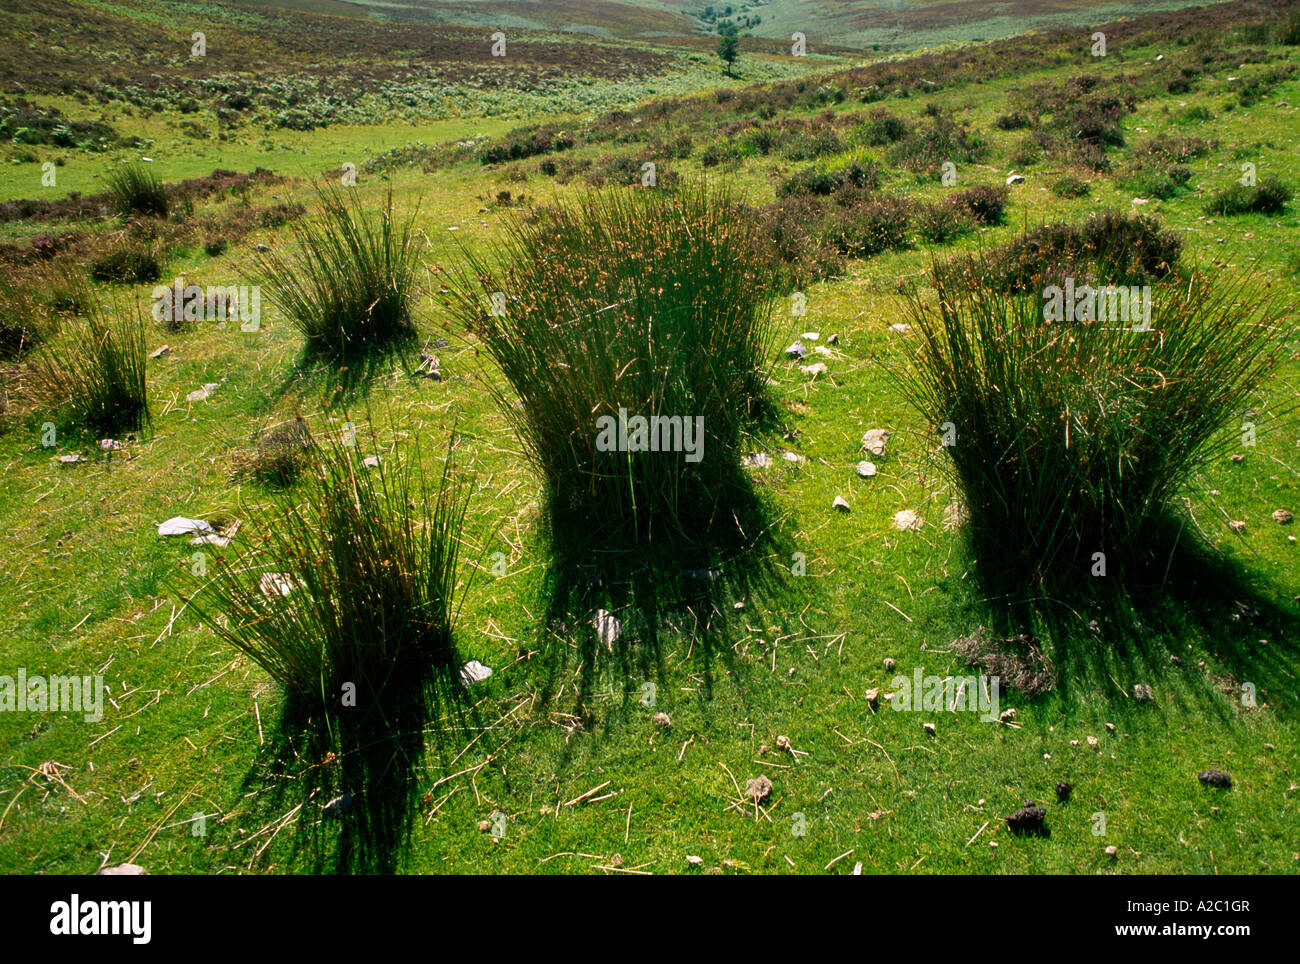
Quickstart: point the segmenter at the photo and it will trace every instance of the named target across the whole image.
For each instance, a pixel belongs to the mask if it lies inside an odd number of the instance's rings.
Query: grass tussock
[[[570,527],[619,547],[663,537],[701,543],[730,522],[732,500],[744,483],[740,469],[741,435],[760,401],[773,294],[771,271],[752,223],[729,197],[701,186],[670,193],[647,190],[592,192],[572,206],[542,209],[509,222],[502,241],[487,255],[468,254],[465,268],[445,273],[451,315],[480,337],[513,391],[498,397],[545,482],[556,527]],[[658,451],[631,450],[603,451],[597,446],[603,418],[618,419],[625,416],[681,420],[680,432],[670,425]],[[698,459],[688,459],[686,431],[702,425]]]
[[[110,318],[102,307],[95,306],[79,323],[65,325],[61,337],[51,341],[33,361],[25,387],[35,402],[52,416],[60,415],[75,426],[97,434],[110,435],[143,430],[150,422],[146,377],[146,344],[144,323],[136,311],[118,311]]]
[[[412,228],[414,216],[402,221],[394,215],[391,191],[378,214],[368,213],[356,195],[332,186],[319,190],[320,215],[315,219],[294,223],[291,228],[299,249],[296,257],[285,257],[275,251],[261,253],[258,260],[267,296],[303,336],[309,353],[341,363],[395,347],[410,341],[417,333],[413,317],[418,259]]]
[[[299,489],[275,496],[270,505],[249,511],[240,534],[256,534],[240,551],[214,552],[207,582],[192,600],[217,635],[254,660],[291,693],[319,698],[326,707],[354,707],[363,714],[380,706],[390,686],[427,682],[438,699],[455,692],[458,657],[453,637],[459,534],[468,502],[449,458],[431,488],[421,472],[390,456],[376,467],[366,467],[358,448],[337,440],[322,442],[304,432],[310,460]],[[355,704],[343,700],[347,683],[355,686]]]
[[[169,196],[165,186],[148,165],[138,162],[132,162],[113,169],[104,177],[110,201],[115,211],[124,218],[139,216],[163,218],[167,216],[170,205]]]
[[[300,416],[292,420],[273,427],[259,438],[251,449],[236,450],[232,457],[233,476],[237,479],[248,479],[270,487],[286,487],[293,484],[308,466],[312,455],[311,436],[305,419]]]
[[[0,359],[11,359],[19,357],[32,350],[50,335],[52,322],[45,317],[41,307],[25,288],[7,274],[0,274]]]
[[[1145,543],[1195,469],[1214,451],[1219,430],[1239,420],[1250,398],[1278,362],[1274,304],[1267,292],[1250,283],[1193,275],[1189,282],[1154,285],[1149,331],[1115,318],[1046,320],[1042,293],[1006,294],[983,283],[990,270],[982,256],[965,258],[957,272],[932,269],[937,296],[933,301],[915,289],[904,297],[904,310],[922,338],[914,366],[904,377],[909,403],[934,426],[953,423],[957,441],[947,448],[957,485],[969,512],[973,547],[984,573],[1032,585],[1066,575],[1088,579],[1103,552],[1110,576],[1145,562]]]

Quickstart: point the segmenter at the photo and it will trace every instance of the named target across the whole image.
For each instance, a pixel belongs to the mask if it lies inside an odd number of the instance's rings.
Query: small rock
[[[1008,186],[1025,182],[1025,177],[1022,175],[1013,173],[1007,177],[1005,182]]]
[[[191,535],[214,532],[213,527],[207,522],[203,520],[191,519],[177,516],[170,519],[158,525],[157,534],[161,537],[180,535]]]
[[[608,651],[612,652],[614,645],[621,636],[622,629],[620,621],[611,613],[602,609],[598,609],[593,618],[593,624],[600,642]]]
[[[842,512],[846,513],[850,511],[849,503],[841,497],[837,495],[833,500],[832,507]]]
[[[1272,518],[1276,523],[1284,525],[1291,523],[1293,519],[1293,515],[1290,511],[1283,509],[1277,509],[1272,514]]]
[[[1237,520],[1231,520],[1228,524],[1233,531],[1239,534],[1244,533],[1247,524],[1243,521]]]
[[[64,464],[75,464],[87,461],[84,455],[78,453],[74,454],[68,454],[57,456],[54,461]]]
[[[868,703],[873,709],[877,707],[879,700],[879,688],[872,688],[865,691],[865,697]]]
[[[931,736],[935,736],[937,731],[934,723],[930,722],[926,722],[922,724],[924,732]]]
[[[220,387],[219,383],[206,383],[202,387],[187,394],[186,398],[187,402],[194,403],[205,401],[214,394],[216,390]]]
[[[886,445],[891,433],[884,429],[871,429],[866,432],[861,440],[863,449],[878,457],[885,457]]]
[[[785,354],[787,358],[794,359],[803,359],[808,353],[807,348],[799,341],[795,341],[785,349]]]
[[[687,855],[685,859],[690,866],[700,866],[703,862],[702,858],[696,855]]]
[[[1235,453],[1229,456],[1231,462],[1236,463],[1242,463],[1245,459],[1245,454]]]
[[[833,352],[829,347],[822,345],[816,345],[813,350],[817,353],[824,356],[833,356]]]
[[[265,253],[270,252],[271,249],[268,245],[260,243],[256,245],[255,250],[259,253]]]
[[[477,825],[480,832],[486,832],[491,828],[491,823],[487,820],[480,820]]]
[[[463,686],[467,687],[490,678],[493,674],[493,670],[489,667],[476,660],[471,660],[461,669],[460,678]]]
[[[833,333],[827,339],[827,343],[830,345],[838,345],[840,342],[840,335]]]
[[[1227,773],[1217,769],[1208,769],[1198,773],[1198,779],[1203,785],[1219,789],[1227,789],[1231,787],[1231,779]]]
[[[857,473],[860,477],[867,478],[877,475],[877,469],[873,462],[863,460],[858,463],[856,469]]]
[[[1116,726],[1110,722],[1106,722],[1104,725],[1108,732],[1112,733],[1116,732]]]
[[[118,440],[112,439],[101,439],[98,444],[101,451],[112,452],[124,451],[125,447],[124,443]]]
[[[892,521],[895,528],[904,531],[914,531],[919,530],[924,526],[924,521],[917,513],[912,510],[902,510],[894,514]]]
[[[911,330],[911,325],[904,323],[896,323],[889,326],[889,330],[897,334],[908,334]]]
[[[1140,703],[1144,703],[1153,700],[1154,693],[1150,685],[1140,683],[1133,686],[1133,696],[1136,701]]]
[[[793,452],[786,452],[781,456],[784,460],[793,464],[797,464],[803,460],[803,457]]]
[[[885,657],[882,663],[883,667],[886,671],[890,671],[894,670],[896,663],[892,657]]]
[[[821,362],[817,362],[811,365],[800,366],[800,371],[806,375],[815,376],[828,372],[829,370],[826,364]]]
[[[1067,781],[1061,781],[1056,784],[1056,794],[1059,802],[1063,803],[1068,802],[1073,788],[1072,784]]]
[[[1118,853],[1118,849],[1114,844],[1106,847],[1104,852],[1109,859],[1113,860],[1117,858]]]
[[[277,596],[283,597],[289,595],[294,589],[303,586],[302,581],[287,574],[267,572],[263,574],[259,581],[259,590],[265,595],[270,597]]]
[[[139,865],[128,863],[101,868],[96,875],[117,876],[147,875],[147,871]]]
[[[1027,800],[1024,806],[1006,818],[1009,831],[1014,834],[1024,836],[1050,836],[1050,831],[1045,825],[1046,809],[1036,805],[1033,800]]]
[[[800,335],[800,339],[804,341],[818,341],[821,335],[817,332],[806,332]]]
[[[437,381],[442,381],[440,369],[440,361],[437,356],[422,352],[419,364],[414,375]]]
[[[763,775],[747,780],[746,789],[746,797],[755,804],[761,803],[771,792],[773,785],[770,779]]]
[[[170,349],[169,345],[165,344],[150,353],[148,357],[152,360],[155,360],[169,353]]]
[[[1099,743],[1098,739],[1094,736],[1087,736],[1086,741],[1089,746],[1096,747]]]
[[[361,461],[364,468],[378,468],[380,465],[380,458],[376,455],[366,457]]]
[[[669,728],[671,725],[671,719],[667,713],[661,711],[655,713],[652,718],[652,722],[656,725],[665,728]]]
[[[772,466],[772,458],[766,452],[759,452],[746,457],[742,460],[744,464],[751,467],[760,469]]]

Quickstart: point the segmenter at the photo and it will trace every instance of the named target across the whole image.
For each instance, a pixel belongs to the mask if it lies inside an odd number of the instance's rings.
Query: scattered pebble
[[[914,511],[910,510],[902,510],[894,514],[892,521],[895,528],[904,531],[914,531],[919,530],[923,527],[924,523],[923,519]]]
[[[837,495],[833,500],[832,507],[842,512],[846,513],[850,511],[849,503],[840,496]]]
[[[162,357],[170,352],[170,345],[164,344],[148,354],[149,359],[154,360]]]
[[[115,876],[147,875],[147,871],[141,866],[129,863],[101,868],[96,875]]]
[[[324,816],[331,818],[336,818],[341,816],[352,808],[353,798],[351,794],[346,791],[323,807]]]
[[[484,681],[493,675],[493,670],[489,667],[476,660],[471,660],[461,669],[460,678],[463,686],[468,687],[478,682]]]
[[[892,657],[885,657],[883,660],[883,667],[886,671],[890,671],[894,670],[896,663]]]
[[[205,401],[214,394],[216,390],[220,387],[219,383],[206,383],[202,387],[187,394],[186,398],[187,402],[194,403]]]
[[[860,477],[867,478],[874,477],[877,473],[877,469],[873,462],[863,460],[858,463],[856,469],[857,473]]]
[[[1113,860],[1117,858],[1118,853],[1118,849],[1114,844],[1106,847],[1104,852],[1109,859]]]
[[[865,691],[865,697],[868,703],[873,709],[877,707],[879,700],[879,688],[872,688]]]
[[[1290,511],[1283,509],[1277,509],[1272,514],[1273,520],[1279,524],[1285,525],[1293,522],[1293,515]]]
[[[866,432],[861,440],[863,449],[878,457],[885,457],[886,445],[891,433],[884,429],[871,429]]]
[[[696,855],[687,855],[685,859],[690,866],[700,866],[703,862],[702,858]]]
[[[922,724],[924,732],[931,736],[935,736],[937,732],[936,725],[931,722],[926,722]]]
[[[828,372],[829,370],[826,364],[821,362],[816,362],[815,364],[800,366],[800,371],[806,375],[815,376]]]
[[[597,610],[593,619],[593,624],[600,642],[612,653],[614,644],[620,638],[622,631],[621,623],[613,614],[603,609]]]
[[[1067,781],[1061,781],[1056,784],[1056,794],[1059,802],[1063,803],[1068,802],[1073,788],[1072,784]]]
[[[1228,524],[1233,531],[1239,534],[1244,533],[1247,524],[1243,521],[1237,520],[1231,520]]]
[[[799,341],[795,341],[785,349],[785,354],[787,358],[794,359],[803,359],[808,353],[807,348]]]
[[[1005,182],[1008,186],[1025,182],[1025,178],[1023,175],[1012,173],[1007,177]]]
[[[170,519],[158,525],[157,534],[161,537],[180,535],[191,535],[214,532],[213,527],[207,522],[203,520],[191,519],[178,516]]]
[[[656,725],[665,728],[671,727],[671,719],[667,713],[661,711],[655,713],[652,718],[652,722]]]
[[[773,785],[770,779],[764,775],[747,780],[746,789],[746,797],[755,804],[761,803],[771,792]]]
[[[1134,685],[1133,690],[1133,697],[1137,702],[1142,703],[1151,701],[1154,697],[1154,693],[1151,687],[1146,684],[1139,683]]]
[[[746,457],[742,460],[744,464],[750,467],[762,469],[772,466],[772,458],[765,452],[759,452]]]

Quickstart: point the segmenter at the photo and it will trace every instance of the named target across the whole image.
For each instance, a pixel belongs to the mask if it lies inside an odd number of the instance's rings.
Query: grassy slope
[[[958,668],[949,643],[989,616],[972,589],[960,537],[939,525],[950,496],[887,367],[906,362],[908,344],[891,333],[893,280],[923,267],[926,252],[914,251],[854,266],[847,278],[810,288],[808,317],[789,320],[789,331],[840,332],[842,354],[816,383],[778,363],[776,391],[798,442],[756,438],[754,447],[806,456],[796,469],[781,462],[761,475],[778,545],[745,608],[705,631],[674,613],[656,663],[623,679],[599,677],[578,705],[576,656],[558,670],[537,655],[544,596],[545,547],[537,531],[537,485],[480,385],[490,374],[458,333],[443,352],[444,383],[383,379],[369,401],[385,441],[420,439],[435,453],[453,421],[467,433],[463,457],[478,479],[468,533],[498,532],[480,548],[509,555],[509,576],[477,580],[461,617],[461,644],[498,671],[481,692],[484,732],[446,740],[428,759],[420,783],[434,790],[398,863],[409,871],[580,871],[621,854],[624,868],[686,871],[685,854],[748,871],[817,870],[850,849],[834,870],[1020,872],[1293,872],[1295,864],[1297,738],[1294,639],[1260,643],[1227,603],[1198,618],[1170,602],[1145,645],[1121,647],[1105,635],[1089,648],[1074,640],[1070,685],[1038,702],[1014,701],[1021,729],[990,726],[959,714],[872,714],[862,691],[889,682],[882,658],[940,675]],[[188,547],[156,539],[151,524],[173,515],[235,514],[261,491],[228,482],[229,453],[259,427],[298,411],[318,417],[325,381],[287,383],[298,340],[273,314],[260,334],[215,329],[152,338],[173,344],[173,355],[151,365],[157,430],[127,461],[56,468],[27,428],[0,437],[0,629],[7,665],[48,672],[102,670],[117,701],[99,725],[63,717],[0,717],[1,868],[7,871],[92,871],[104,851],[160,871],[301,870],[333,867],[332,833],[312,834],[318,800],[281,832],[273,821],[292,809],[267,769],[281,700],[263,675],[182,612],[166,580],[188,587]],[[1268,513],[1297,506],[1297,418],[1273,423],[1242,465],[1214,465],[1189,493],[1195,517],[1211,543],[1248,573],[1260,595],[1287,606],[1300,589],[1296,550]],[[1195,164],[1195,185],[1208,191],[1235,174],[1241,155],[1298,182],[1294,81],[1252,109],[1224,113],[1192,130],[1221,144]],[[1295,251],[1296,207],[1281,217],[1204,221],[1192,196],[1151,206],[1187,236],[1191,260],[1257,263],[1276,278]],[[403,205],[420,200],[430,262],[453,255],[453,241],[491,233],[499,215],[479,213],[479,196],[511,185],[471,165],[427,175],[393,175]],[[1130,199],[1099,178],[1094,199],[1063,203],[1040,189],[1049,177],[1033,170],[1013,196],[1011,220],[1073,216]],[[1000,818],[1028,797],[1047,800],[1059,778],[1076,784],[1070,805],[1050,805],[1051,840],[1009,838]],[[940,99],[986,130],[1015,82],[949,90]],[[1221,80],[1199,93],[1143,104],[1125,128],[1164,132],[1180,102],[1216,107],[1225,98]],[[206,282],[246,280],[257,237],[218,260],[195,255],[177,265]],[[893,453],[872,481],[853,475],[861,431],[879,425],[897,430]],[[767,820],[727,809],[736,795],[724,765],[740,780],[765,772],[775,783]],[[64,776],[82,800],[26,782],[29,767],[51,760],[70,765]],[[301,138],[308,171],[337,164],[337,130]],[[638,700],[642,679],[653,680],[672,729],[659,730]],[[1261,708],[1247,710],[1219,685],[1226,676],[1259,683]],[[766,160],[731,176],[758,200],[770,197]],[[1194,778],[1207,765],[1231,771],[1235,790],[1211,797]],[[899,508],[917,508],[928,523],[919,533],[895,533],[888,521]],[[1275,402],[1294,400],[1298,365],[1292,359],[1269,390]],[[476,828],[494,810],[509,816],[501,841]],[[1137,706],[1125,695],[1136,681],[1155,686],[1155,705]],[[186,391],[225,378],[211,402],[188,405]],[[198,811],[213,815],[204,838],[175,823]],[[759,754],[782,734],[807,755]],[[354,130],[343,135],[375,145],[395,132]],[[808,576],[788,574],[791,551],[807,553]],[[565,803],[607,780],[598,803]],[[577,629],[545,644],[572,654]],[[996,180],[1001,171],[970,169],[965,183]],[[1106,837],[1092,836],[1092,813],[1107,814]],[[829,510],[836,493],[854,506],[848,517]],[[1244,539],[1228,531],[1225,518],[1248,520]],[[524,191],[546,198],[552,187],[536,177]],[[439,315],[429,302],[424,326],[434,335]],[[1120,863],[1107,865],[1101,848],[1118,845]],[[795,813],[806,816],[807,835],[793,834]],[[890,105],[911,117],[921,102]]]

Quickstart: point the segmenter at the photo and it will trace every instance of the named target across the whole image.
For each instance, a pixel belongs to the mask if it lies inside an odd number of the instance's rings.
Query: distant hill
[[[1185,0],[1127,0],[1097,3],[1084,0],[775,0],[711,3],[706,0],[388,0],[246,0],[253,4],[378,17],[398,21],[558,30],[614,37],[656,37],[714,33],[718,24],[730,24],[755,37],[785,38],[796,32],[805,33],[809,43],[837,47],[905,49],[937,45],[946,42],[996,38],[1023,32],[1107,22],[1145,12],[1203,5]]]

